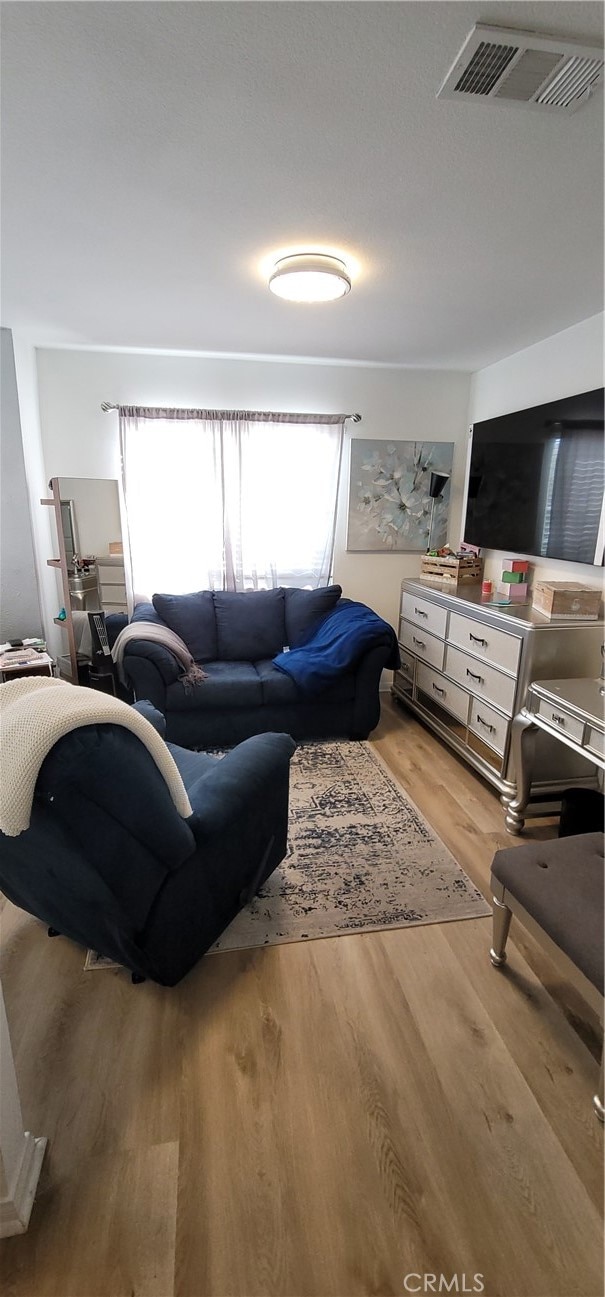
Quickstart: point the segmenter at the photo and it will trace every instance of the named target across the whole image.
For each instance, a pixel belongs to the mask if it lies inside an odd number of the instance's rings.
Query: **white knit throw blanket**
[[[73,685],[57,679],[44,677],[24,677],[0,684],[0,831],[11,838],[17,836],[29,827],[36,780],[43,761],[56,742],[73,729],[93,724],[108,723],[121,725],[136,735],[146,747],[165,781],[177,811],[187,819],[193,812],[177,766],[161,737],[147,719],[124,702],[103,692]]]
[[[177,659],[183,669],[179,678],[187,686],[207,678],[206,674],[195,662],[185,642],[167,626],[148,621],[141,620],[127,625],[118,635],[112,649],[112,657],[117,666],[120,677],[123,681],[123,660],[125,647],[129,642],[139,639],[147,639],[160,644],[170,650]]]

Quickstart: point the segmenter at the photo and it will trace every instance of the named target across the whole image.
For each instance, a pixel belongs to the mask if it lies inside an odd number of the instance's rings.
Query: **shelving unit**
[[[52,557],[47,559],[47,565],[60,571],[62,587],[63,603],[67,615],[65,619],[53,618],[54,624],[62,627],[67,631],[70,668],[70,677],[73,683],[78,684],[78,666],[77,653],[73,621],[71,613],[68,564],[64,538],[61,514],[60,483],[58,478],[52,478],[49,484],[52,494],[52,498],[44,498],[40,500],[40,504],[54,509],[59,553],[59,558]]]

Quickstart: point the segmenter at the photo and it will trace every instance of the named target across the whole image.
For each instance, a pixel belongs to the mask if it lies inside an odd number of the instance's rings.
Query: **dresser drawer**
[[[447,618],[447,610],[422,598],[418,598],[407,592],[403,592],[401,610],[404,618],[418,626],[438,636],[445,637],[445,633]]]
[[[478,697],[486,698],[511,716],[513,711],[516,686],[516,680],[496,670],[486,663],[479,661],[456,648],[448,646],[446,650],[444,670],[448,676],[462,685]]]
[[[445,646],[443,642],[432,635],[403,620],[401,628],[401,642],[408,651],[440,670],[443,665],[444,652]]]
[[[414,675],[414,657],[400,646],[400,657],[401,661],[399,671],[408,681],[413,681]]]
[[[100,561],[97,566],[99,581],[111,584],[116,583],[125,583],[125,569],[123,563],[113,565]]]
[[[579,742],[583,741],[584,723],[580,718],[570,716],[560,705],[548,703],[545,699],[539,702],[538,714],[547,723],[559,732]]]
[[[465,723],[468,715],[469,701],[469,696],[467,692],[447,679],[441,674],[424,665],[423,663],[419,663],[417,668],[416,685],[420,689],[446,710]]]
[[[415,668],[415,660],[413,656],[406,651],[400,645],[400,667],[394,672],[393,679],[393,690],[398,697],[411,698],[413,691]]]
[[[510,723],[507,718],[496,712],[483,701],[478,701],[476,697],[472,697],[469,715],[469,729],[479,736],[484,742],[500,754],[504,753]]]
[[[602,757],[605,757],[605,734],[600,730],[589,726],[587,732],[585,747],[590,751]]]
[[[457,646],[487,661],[493,665],[515,674],[517,669],[521,645],[520,637],[498,630],[460,614],[451,613],[448,640]]]
[[[103,584],[100,586],[101,598],[103,602],[126,602],[126,589],[124,583],[113,583],[109,584]]]

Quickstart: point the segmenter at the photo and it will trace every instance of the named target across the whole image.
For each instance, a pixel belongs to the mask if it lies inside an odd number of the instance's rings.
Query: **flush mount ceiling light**
[[[347,294],[352,287],[344,262],[335,256],[315,253],[301,253],[281,258],[277,261],[269,280],[269,288],[275,294],[285,299],[298,302],[320,302],[334,300]]]

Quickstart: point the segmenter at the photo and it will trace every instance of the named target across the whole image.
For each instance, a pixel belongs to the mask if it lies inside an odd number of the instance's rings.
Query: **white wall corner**
[[[39,409],[36,349],[26,336],[13,332],[13,347],[26,479],[29,499],[35,562],[44,631],[49,653],[55,658],[65,651],[62,633],[53,621],[59,610],[57,584],[54,570],[47,566],[47,559],[56,555],[57,539],[53,531],[54,511],[40,504],[40,500],[49,496],[48,483],[46,479]]]

